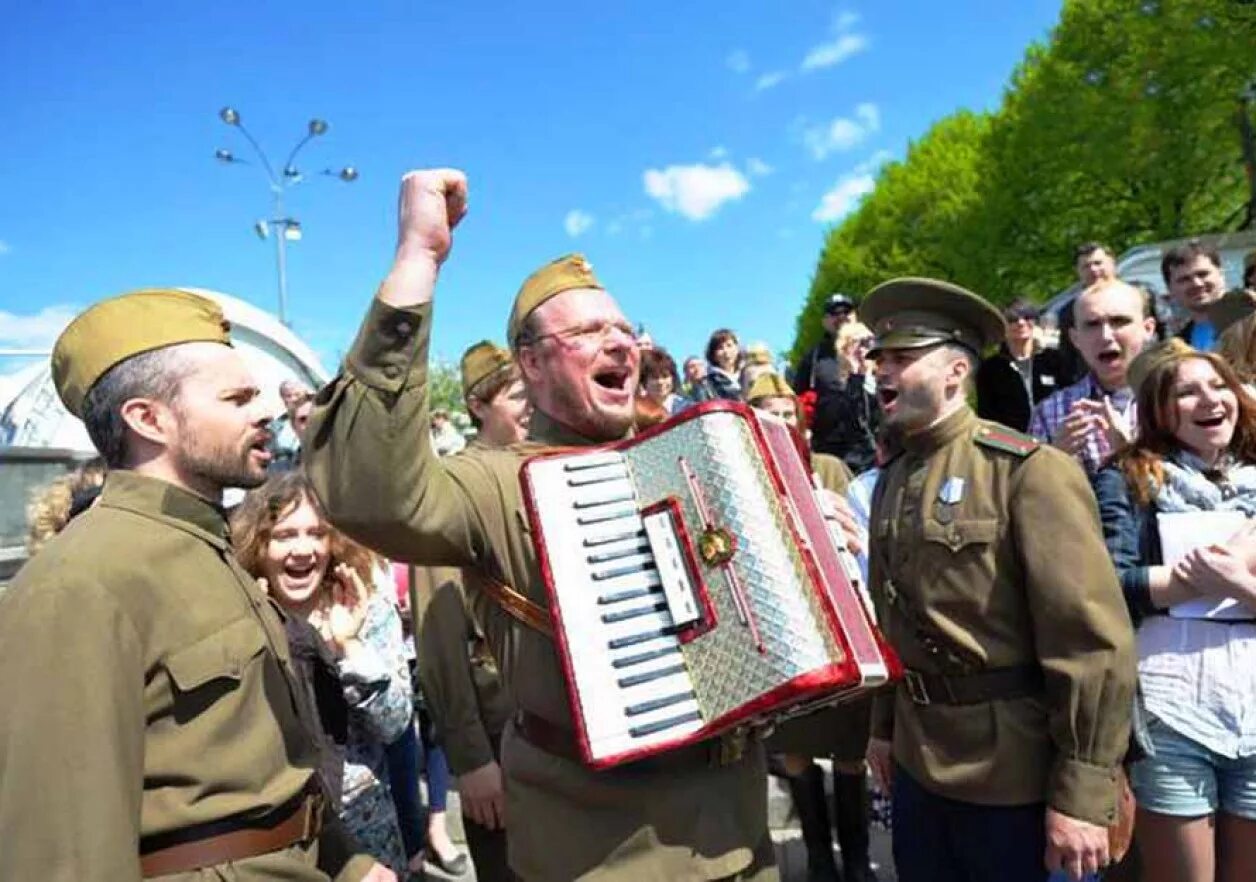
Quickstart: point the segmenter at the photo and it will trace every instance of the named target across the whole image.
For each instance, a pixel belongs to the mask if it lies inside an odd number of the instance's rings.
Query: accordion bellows
[[[743,725],[764,725],[854,696],[899,674],[898,663],[878,632],[858,585],[858,571],[824,518],[797,435],[781,421],[736,403],[714,402],[696,407],[634,438],[611,445],[541,455],[526,462],[521,473],[533,534],[549,596],[558,652],[565,671],[576,736],[587,765],[604,769],[703,740]]]

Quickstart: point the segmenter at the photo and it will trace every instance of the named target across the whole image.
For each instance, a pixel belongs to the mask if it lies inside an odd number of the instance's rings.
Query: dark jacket
[[[811,447],[814,452],[832,455],[842,460],[853,474],[858,474],[875,465],[875,440],[880,421],[879,404],[875,395],[866,390],[864,375],[851,374],[835,391],[819,393],[816,400],[811,440]]]
[[[1039,348],[1032,357],[1031,395],[1027,395],[1022,378],[1007,347],[1003,344],[998,352],[981,362],[976,375],[977,411],[979,417],[995,421],[1021,432],[1028,431],[1034,405],[1063,387],[1061,358],[1058,350],[1050,348]]]
[[[1096,473],[1092,479],[1098,504],[1105,543],[1115,566],[1131,617],[1136,627],[1145,617],[1164,613],[1151,603],[1148,578],[1149,568],[1163,563],[1163,559],[1155,511],[1152,507],[1140,505],[1134,500],[1124,473],[1115,465],[1108,465]]]
[[[864,389],[864,376],[852,374],[843,381],[833,334],[825,333],[819,342],[802,357],[793,378],[793,388],[798,395],[814,390],[816,398],[811,440],[812,451],[839,457],[855,475],[873,466],[875,461],[875,436],[880,417],[878,401]]]
[[[814,389],[818,396],[837,393],[842,385],[839,379],[840,374],[834,335],[826,332],[818,343],[803,355],[793,376],[793,387],[796,394],[801,395]]]
[[[340,806],[343,783],[343,771],[348,730],[349,708],[344,696],[336,663],[320,634],[303,617],[288,614],[284,620],[293,666],[299,677],[306,699],[315,711],[316,727],[312,734],[318,743],[320,758],[320,769],[332,806]]]
[[[699,401],[723,400],[740,401],[742,397],[740,384],[737,380],[709,365],[707,373],[695,389],[695,398]]]

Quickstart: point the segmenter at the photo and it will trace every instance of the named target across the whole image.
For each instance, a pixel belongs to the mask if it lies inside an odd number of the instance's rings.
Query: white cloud
[[[11,253],[12,249],[9,243],[4,240],[0,240],[0,256],[4,256]]]
[[[566,214],[564,221],[564,228],[566,232],[570,237],[574,238],[578,237],[589,230],[594,224],[594,217],[590,214],[584,211],[577,209],[573,209]]]
[[[770,175],[774,170],[772,166],[757,157],[751,157],[746,162],[746,170],[749,175],[753,177],[760,177]]]
[[[852,117],[839,117],[822,126],[809,128],[803,132],[803,141],[815,159],[821,160],[833,152],[850,150],[862,143],[868,136],[880,130],[880,116],[878,106],[868,101],[856,106]]]
[[[840,33],[847,31],[854,27],[861,19],[860,14],[850,11],[846,11],[837,15],[834,24],[834,30]]]
[[[709,158],[713,160],[721,160],[726,159],[729,155],[729,151],[723,146],[717,146],[710,151]]]
[[[775,87],[788,78],[789,74],[784,71],[773,71],[762,75],[755,81],[754,90],[757,92],[765,91]]]
[[[741,49],[732,51],[726,58],[726,66],[731,70],[739,74],[746,74],[750,69],[750,61],[748,53]]]
[[[649,169],[643,175],[644,190],[668,212],[677,213],[693,221],[701,221],[709,218],[725,203],[741,199],[752,188],[746,177],[726,161],[716,166],[701,164],[668,166],[663,169]]]
[[[0,346],[23,349],[50,350],[58,335],[79,311],[77,307],[70,305],[54,305],[46,307],[34,314],[17,314],[0,311]]]
[[[871,157],[840,178],[832,188],[822,196],[820,202],[812,213],[812,220],[823,223],[831,223],[841,219],[857,207],[860,201],[875,188],[876,176],[881,166],[891,157],[887,151],[879,151]]]
[[[831,41],[815,46],[807,54],[801,64],[802,71],[810,71],[834,66],[866,49],[868,41],[865,36],[858,34],[841,34]]]

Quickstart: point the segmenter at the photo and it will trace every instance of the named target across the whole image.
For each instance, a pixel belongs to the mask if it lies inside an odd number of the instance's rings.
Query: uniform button
[[[386,378],[390,379],[396,379],[400,373],[400,368],[395,365],[389,365],[383,368],[383,373]]]

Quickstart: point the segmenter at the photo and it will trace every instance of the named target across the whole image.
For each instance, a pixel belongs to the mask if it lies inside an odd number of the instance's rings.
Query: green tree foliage
[[[999,303],[1022,294],[1045,299],[1073,282],[1072,251],[1078,242],[1104,241],[1120,252],[1137,244],[1235,228],[1243,219],[1247,189],[1235,116],[1238,94],[1256,75],[1256,4],[1239,0],[1066,0],[1058,24],[1045,45],[1032,45],[1012,77],[1000,109],[985,117],[962,111],[939,122],[896,163],[886,166],[861,206],[828,234],[798,327],[795,356],[817,337],[822,299],[835,289],[859,295],[894,275],[932,275],[961,283]]]
[[[439,359],[434,359],[429,369],[429,402],[432,410],[443,410],[452,415],[456,413],[466,413],[461,387],[461,377],[458,365]]]

